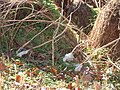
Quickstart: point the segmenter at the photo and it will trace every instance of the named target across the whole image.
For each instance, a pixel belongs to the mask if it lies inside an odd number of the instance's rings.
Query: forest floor
[[[56,65],[57,66],[52,66],[49,64],[47,65],[39,64],[39,66],[34,64],[23,61],[20,59],[16,59],[10,58],[12,59],[1,57],[0,58],[1,62],[0,63],[0,69],[1,73],[0,80],[0,86],[2,89],[3,90],[75,90],[110,90],[114,89],[115,90],[119,90],[120,85],[119,80],[120,73],[114,67],[114,73],[112,72],[113,68],[109,68],[106,70],[102,69],[106,67],[107,68],[104,63],[101,65],[97,65],[97,69],[99,69],[101,70],[96,70],[96,68],[94,68],[90,66],[86,65],[82,67],[81,68],[79,67],[81,70],[78,72],[74,71],[75,67],[73,63],[67,63],[61,62]],[[46,63],[45,61],[44,64]]]
[[[0,90],[120,90],[120,64],[119,60],[114,62],[109,58],[109,54],[108,49],[101,49],[96,52],[96,50],[91,50],[87,42],[85,49],[83,45],[82,51],[85,57],[83,60],[83,63],[69,62],[65,62],[63,59],[65,55],[69,60],[71,57],[70,55],[74,47],[71,46],[69,39],[68,42],[64,34],[60,34],[65,30],[68,25],[70,30],[76,28],[76,26],[69,25],[69,23],[64,16],[60,16],[61,13],[51,1],[52,0],[43,0],[42,3],[38,2],[38,3],[32,6],[31,1],[24,5],[21,1],[16,7],[16,2],[12,2],[12,4],[7,3],[0,5],[2,11],[0,19],[2,19],[2,23],[0,23],[1,27],[0,28],[2,30],[0,33],[1,37],[0,38]],[[94,18],[98,12],[99,8],[94,8]],[[86,41],[81,39],[79,41],[80,44]],[[19,56],[21,53],[26,55]],[[10,6],[12,8],[6,8]],[[79,52],[76,56],[79,56]],[[30,53],[27,52],[29,49]],[[53,38],[58,36],[58,38]],[[94,24],[93,22],[90,24]],[[19,48],[19,52],[17,52],[18,50]],[[10,0],[13,1],[15,0]],[[94,21],[96,20],[91,20]],[[90,56],[90,61],[89,59]]]

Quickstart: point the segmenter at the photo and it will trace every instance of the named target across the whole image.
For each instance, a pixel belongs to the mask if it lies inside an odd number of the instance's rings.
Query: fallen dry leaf
[[[69,83],[67,89],[71,89],[69,90],[73,89],[72,83]]]
[[[21,66],[25,65],[23,63],[19,61],[15,61],[15,64]]]
[[[28,71],[24,73],[28,75],[26,76],[30,76],[30,72]]]
[[[55,75],[57,75],[58,72],[56,68],[53,67],[52,66],[50,71]]]
[[[64,74],[59,74],[57,75],[57,79],[61,80],[59,79],[65,79],[65,78]]]
[[[4,63],[0,62],[0,71],[2,71],[6,69],[6,67]]]
[[[100,71],[98,71],[97,74],[97,80],[101,80],[102,78],[103,73]]]
[[[78,87],[73,90],[81,90],[80,87]]]
[[[16,82],[20,82],[21,80],[21,76],[20,75],[16,75]]]
[[[95,90],[101,90],[101,86],[99,82],[94,82],[94,84]]]
[[[32,69],[32,71],[36,71],[40,69],[37,67],[36,67]]]
[[[38,76],[39,74],[35,71],[34,70],[31,74],[33,75],[31,76]]]

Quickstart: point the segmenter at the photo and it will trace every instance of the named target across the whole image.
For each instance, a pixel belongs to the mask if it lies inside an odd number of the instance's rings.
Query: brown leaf
[[[26,75],[30,76],[30,72],[28,71],[24,74],[28,74]]]
[[[6,69],[6,67],[4,63],[0,62],[0,71],[2,71]]]
[[[36,71],[40,69],[37,67],[36,67],[32,69],[32,71]]]
[[[56,68],[52,67],[51,68],[51,72],[55,75],[57,75],[58,72]]]
[[[95,90],[101,90],[101,86],[99,82],[94,82],[94,84]]]
[[[97,80],[101,80],[102,78],[102,73],[103,72],[99,71],[97,73]]]
[[[8,69],[6,69],[5,72],[8,73],[11,71]]]
[[[75,88],[75,90],[81,90],[80,87],[76,87],[78,88]]]
[[[33,71],[32,74],[32,76],[38,76],[39,74],[35,71]]]
[[[25,65],[23,63],[19,61],[15,61],[15,64],[21,66]]]
[[[65,79],[65,76],[62,74],[57,74],[57,79],[61,80],[59,79]]]
[[[20,75],[16,75],[16,82],[20,82],[21,80],[21,76]]]
[[[72,83],[69,83],[67,88],[71,90],[72,89],[73,89]]]

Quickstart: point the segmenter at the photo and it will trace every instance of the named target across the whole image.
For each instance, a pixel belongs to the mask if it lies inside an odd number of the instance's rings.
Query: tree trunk
[[[118,0],[110,0],[106,6],[102,8],[102,9],[99,14],[97,18],[93,28],[90,34],[91,47],[94,48],[100,47],[107,44],[120,37],[120,27],[119,29],[120,23],[120,1]],[[111,50],[112,51],[111,55],[112,53],[112,58],[116,59],[116,58],[120,57],[120,41],[118,41],[114,43],[113,44],[108,46]]]
[[[92,27],[91,24],[91,20],[93,17],[93,13],[90,7],[85,3],[81,0],[54,0],[55,4],[59,7],[62,8],[62,2],[63,4],[64,16],[69,19],[68,17],[69,17],[71,13],[73,13],[71,19],[72,24],[73,24],[80,28],[82,27],[82,30],[87,34],[89,33]],[[77,42],[77,40],[75,36],[76,35],[73,35],[75,31],[72,32],[72,30],[67,30],[66,32],[66,36],[69,42],[73,43],[73,46],[76,46]],[[76,34],[80,35],[81,34],[80,31],[76,31],[79,32]]]
[[[89,19],[93,19],[93,13],[91,9],[86,3],[81,0],[54,0],[55,4],[59,7],[62,8],[61,3],[62,5],[62,1],[63,1],[63,5],[64,15],[67,17],[69,17],[70,14],[73,13],[71,19],[73,20],[71,20],[73,24],[78,26],[80,28],[82,27],[87,29],[84,29],[84,32],[87,33],[91,30],[91,25],[90,27],[91,23],[91,20]]]

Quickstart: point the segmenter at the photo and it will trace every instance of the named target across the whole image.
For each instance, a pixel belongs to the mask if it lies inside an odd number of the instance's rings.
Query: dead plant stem
[[[55,61],[55,38],[59,30],[61,21],[62,20],[63,12],[63,3],[65,2],[62,2],[62,5],[61,14],[59,18],[59,22],[58,26],[54,32],[52,42],[52,64],[54,67]]]

